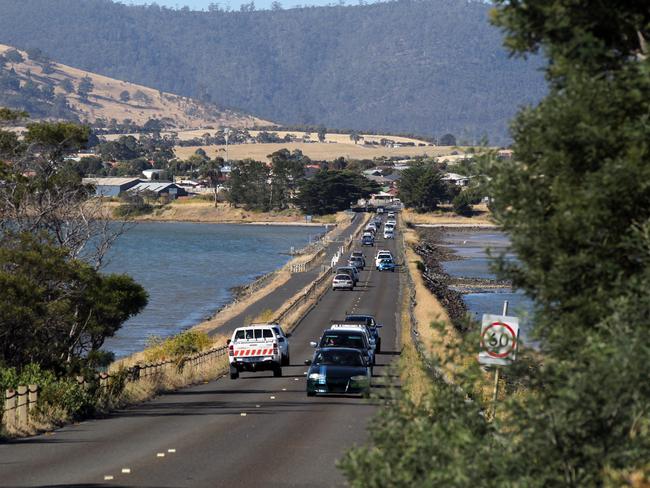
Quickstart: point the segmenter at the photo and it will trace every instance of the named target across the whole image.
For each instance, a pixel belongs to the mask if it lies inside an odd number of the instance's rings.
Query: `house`
[[[141,182],[127,190],[130,193],[138,194],[145,192],[150,192],[155,193],[158,197],[163,196],[168,196],[173,199],[180,197],[187,196],[187,191],[182,187],[171,182]]]
[[[99,178],[83,178],[81,182],[85,185],[91,185],[95,187],[95,196],[110,197],[116,196],[123,192],[128,190],[139,184],[142,181],[138,178],[133,178],[101,177]]]
[[[448,173],[443,176],[442,180],[451,183],[456,184],[454,185],[464,187],[469,184],[470,178],[466,176],[453,173]]]

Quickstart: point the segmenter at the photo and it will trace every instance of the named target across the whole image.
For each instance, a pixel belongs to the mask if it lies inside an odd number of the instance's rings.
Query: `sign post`
[[[495,416],[498,396],[499,377],[500,373],[500,367],[509,365],[515,360],[518,346],[519,326],[519,321],[518,317],[511,317],[507,316],[508,310],[508,301],[504,301],[503,312],[501,316],[486,314],[483,315],[480,343],[480,350],[478,358],[480,364],[487,366],[495,366],[494,387],[492,400],[493,406],[492,419]]]

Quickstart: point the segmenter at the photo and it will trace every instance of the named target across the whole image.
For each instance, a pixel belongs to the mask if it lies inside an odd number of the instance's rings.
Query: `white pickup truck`
[[[233,333],[232,338],[227,341],[230,369],[230,379],[238,379],[240,371],[254,371],[272,370],[275,377],[282,376],[282,365],[289,365],[289,346],[288,337],[278,324],[253,324],[249,326],[237,328]]]

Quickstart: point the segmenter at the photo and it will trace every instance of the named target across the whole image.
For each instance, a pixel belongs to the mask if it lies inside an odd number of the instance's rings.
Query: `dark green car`
[[[350,348],[326,348],[317,348],[312,361],[307,361],[310,365],[307,375],[307,396],[313,396],[318,394],[353,395],[366,395],[370,390],[371,371],[370,366],[359,350]]]

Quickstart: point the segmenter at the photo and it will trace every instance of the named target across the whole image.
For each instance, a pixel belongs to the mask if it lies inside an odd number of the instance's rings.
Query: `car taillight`
[[[273,354],[278,354],[278,345],[275,341],[273,344]]]
[[[229,347],[229,356],[234,356],[234,347],[235,346],[231,345]]]

